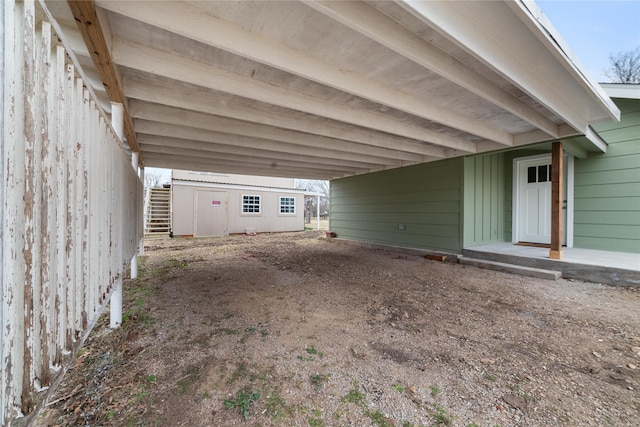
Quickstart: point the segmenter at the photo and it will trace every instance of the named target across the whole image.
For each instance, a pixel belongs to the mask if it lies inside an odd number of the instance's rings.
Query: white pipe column
[[[145,169],[142,165],[139,169],[139,171],[140,179],[143,184],[143,188],[144,188],[145,180]],[[140,240],[139,245],[139,255],[142,256],[144,255],[144,231],[143,233],[143,238]],[[147,207],[143,202],[143,231],[146,226],[146,211]],[[146,190],[149,191],[149,189]],[[146,201],[146,196],[145,199]]]
[[[320,227],[320,197],[318,194],[317,199],[317,228],[319,231]]]
[[[114,286],[115,286],[110,299],[110,328],[118,328],[122,323],[123,301],[123,287],[122,282],[123,278],[121,274]],[[123,105],[119,103],[112,103],[111,108],[112,112],[111,116],[113,129],[122,142],[123,138],[124,117],[123,112]]]
[[[136,250],[133,255],[130,266],[131,279],[133,279],[137,278],[137,272],[138,268],[137,261],[138,251]],[[132,152],[132,164],[137,175],[138,169],[139,157],[139,153],[137,152]]]

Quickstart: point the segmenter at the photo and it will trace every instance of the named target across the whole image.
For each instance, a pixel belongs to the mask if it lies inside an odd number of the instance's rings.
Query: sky
[[[603,73],[610,65],[609,55],[632,50],[640,46],[640,0],[599,0],[586,1],[582,0],[537,0],[538,5],[592,77],[598,82],[610,82],[609,78]]]

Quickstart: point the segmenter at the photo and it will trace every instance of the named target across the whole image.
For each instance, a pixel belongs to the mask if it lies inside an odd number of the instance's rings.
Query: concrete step
[[[557,280],[562,277],[562,273],[559,271],[536,268],[493,261],[473,258],[462,255],[458,257],[460,264],[473,266],[492,270],[505,272],[524,276],[550,280]]]

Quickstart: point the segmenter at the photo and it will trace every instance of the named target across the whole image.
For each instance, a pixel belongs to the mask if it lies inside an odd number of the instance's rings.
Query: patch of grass
[[[144,381],[147,385],[151,384],[155,384],[157,381],[157,376],[155,375],[147,375],[149,376],[145,377]]]
[[[144,279],[148,273],[148,270],[146,266],[146,259],[148,259],[144,256],[138,256],[137,259],[138,268],[137,273],[137,279],[140,280]]]
[[[227,384],[230,385],[232,384],[240,378],[245,377],[249,374],[249,372],[246,364],[244,363],[240,363],[236,368],[227,381]]]
[[[347,395],[345,395],[342,399],[343,402],[348,402],[356,404],[360,404],[364,403],[365,395],[354,388],[349,391]]]
[[[115,417],[116,413],[115,414],[115,410],[111,409],[113,410],[109,410],[107,414],[107,420],[110,420]]]
[[[465,426],[468,427],[480,427],[480,426],[472,422],[473,423],[469,423]]]
[[[392,387],[392,389],[400,393],[403,393],[405,391],[405,387],[400,384],[393,384]]]
[[[196,380],[200,378],[199,370],[194,367],[188,369],[186,375],[175,383],[178,389],[177,393],[181,395],[185,394],[189,386]]]
[[[431,396],[436,397],[441,391],[441,389],[436,385],[432,385],[430,386],[429,387]]]
[[[222,331],[226,334],[224,335],[236,335],[240,333],[240,331],[236,329],[225,329]]]
[[[440,426],[451,426],[452,422],[452,420],[450,416],[445,409],[438,405],[437,404],[435,413],[433,414],[435,421],[435,425]]]
[[[298,355],[297,358],[302,361],[307,361],[305,362],[313,361],[314,359],[313,357],[305,356]]]
[[[371,419],[373,423],[379,427],[393,427],[394,425],[393,421],[387,417],[377,409],[374,413],[368,410],[365,410],[363,413]]]
[[[313,346],[309,347],[308,346],[305,350],[308,354],[312,355],[316,355],[321,358],[324,357],[324,353],[319,351]]]
[[[205,399],[207,399],[211,397],[211,394],[207,391],[206,391],[202,394],[202,398]]]
[[[329,375],[316,373],[310,376],[311,381],[315,386],[319,387],[329,379]]]
[[[531,395],[530,395],[524,391],[517,385],[507,384],[507,388],[508,388],[526,401],[530,401],[531,399]]]
[[[324,427],[324,421],[320,418],[308,418],[308,422],[310,427]]]
[[[285,418],[291,416],[293,413],[293,408],[286,404],[286,401],[277,393],[272,393],[267,399],[265,406],[266,413],[272,420],[277,421],[281,421]]]
[[[140,400],[148,396],[149,394],[148,390],[142,389],[135,395],[136,400]]]
[[[174,268],[186,269],[189,266],[187,262],[183,260],[171,259],[170,262],[170,266]]]
[[[228,399],[224,400],[224,404],[227,409],[237,408],[240,414],[243,416],[244,420],[247,420],[250,407],[260,398],[260,393],[256,391],[252,391],[241,389],[236,394],[235,399]]]
[[[485,379],[489,381],[494,382],[496,381],[496,377],[495,376],[488,373],[485,373],[483,377]]]

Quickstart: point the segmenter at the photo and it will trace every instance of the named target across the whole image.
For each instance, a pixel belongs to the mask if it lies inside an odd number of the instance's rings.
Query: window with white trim
[[[242,214],[259,214],[261,211],[261,195],[242,195]]]
[[[285,197],[281,196],[279,200],[280,200],[280,214],[295,214],[295,197]]]

